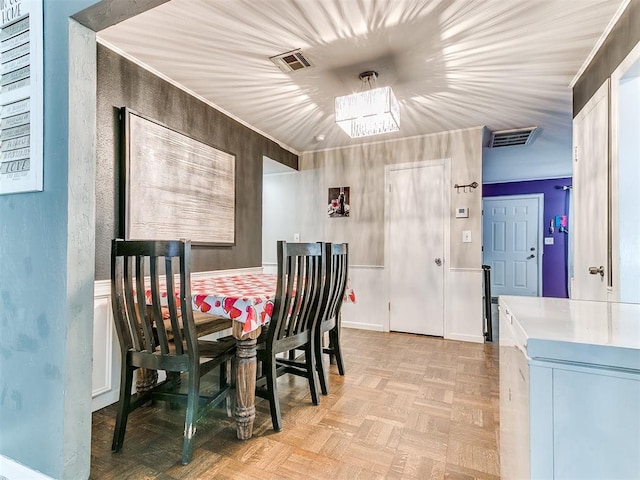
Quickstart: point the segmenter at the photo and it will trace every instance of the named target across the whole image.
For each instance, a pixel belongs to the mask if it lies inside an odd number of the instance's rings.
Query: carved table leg
[[[235,410],[235,417],[237,429],[237,438],[241,440],[246,440],[251,438],[255,416],[255,399],[256,377],[256,338],[248,338],[246,339],[238,340],[237,345],[236,393]]]

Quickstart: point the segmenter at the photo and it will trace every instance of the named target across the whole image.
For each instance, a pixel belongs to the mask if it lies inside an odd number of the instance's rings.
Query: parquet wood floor
[[[93,418],[91,480],[147,479],[151,480],[204,479],[447,479],[452,480],[499,479],[497,346],[490,344],[472,344],[416,335],[343,329],[346,376],[341,378],[331,365],[330,395],[322,398],[319,406],[312,405],[305,380],[288,375],[279,379],[284,429],[278,433],[272,431],[267,401],[258,399],[253,439],[245,442],[236,440],[233,420],[226,417],[224,408],[214,409],[198,427],[193,461],[187,466],[180,465],[181,444],[184,412],[161,404],[141,408],[130,416],[123,451],[113,455],[110,450],[115,414],[114,405],[95,412]]]

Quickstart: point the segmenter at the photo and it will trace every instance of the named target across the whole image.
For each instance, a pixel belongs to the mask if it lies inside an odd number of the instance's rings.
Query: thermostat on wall
[[[457,208],[456,209],[456,218],[468,218],[469,216],[469,211],[468,207],[459,207]]]

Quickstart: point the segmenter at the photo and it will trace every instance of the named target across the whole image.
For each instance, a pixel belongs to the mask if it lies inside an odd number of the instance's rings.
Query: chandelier
[[[399,130],[400,120],[399,105],[390,86],[376,88],[375,83],[378,77],[377,71],[368,71],[360,74],[359,77],[362,82],[362,91],[348,95],[336,97],[335,102],[335,119],[337,124],[352,138],[395,132]]]

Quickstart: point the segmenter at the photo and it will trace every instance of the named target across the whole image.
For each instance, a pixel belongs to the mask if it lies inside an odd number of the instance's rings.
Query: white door
[[[536,296],[540,295],[539,284],[541,260],[539,248],[539,233],[542,227],[540,214],[543,210],[541,194],[516,196],[492,197],[483,198],[483,263],[491,267],[491,296],[507,295]]]
[[[608,96],[608,80],[583,108],[574,120],[573,136],[574,148],[573,179],[573,224],[569,234],[572,239],[573,261],[573,273],[571,285],[571,298],[586,300],[607,300],[607,291],[609,274],[608,235],[609,218],[608,211]]]
[[[401,168],[388,171],[387,206],[388,249],[390,330],[395,331],[442,336],[444,332],[444,241],[445,203],[445,166],[441,163],[413,168]]]

